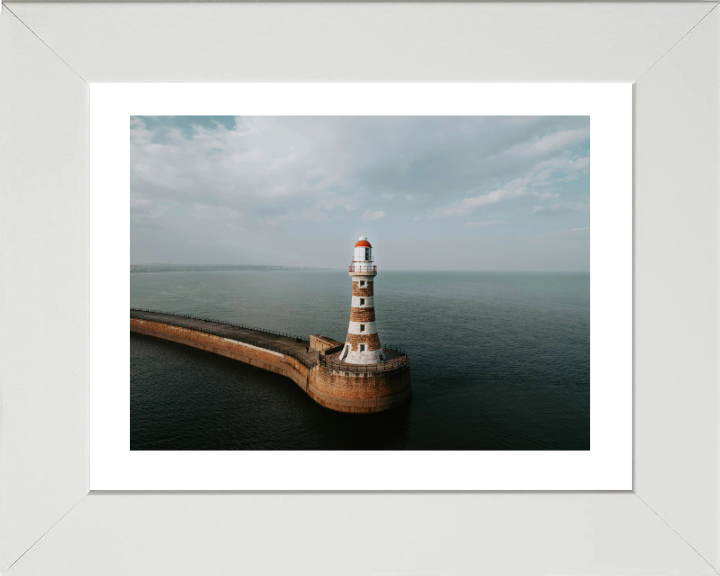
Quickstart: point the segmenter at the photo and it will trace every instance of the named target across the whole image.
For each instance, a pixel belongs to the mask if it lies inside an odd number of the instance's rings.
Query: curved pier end
[[[384,369],[379,368],[384,365],[372,366],[346,364],[342,362],[334,362],[332,357],[320,358],[318,364],[311,372],[310,385],[307,392],[318,403],[333,410],[352,413],[373,413],[392,409],[409,401],[411,397],[411,387],[410,368],[406,355],[400,362],[398,356],[390,358]],[[387,355],[394,354],[394,351],[386,350]]]
[[[309,340],[257,329],[203,319],[147,311],[131,310],[130,331],[168,340],[217,354],[276,373],[291,379],[319,404],[332,410],[349,413],[371,413],[385,411],[409,401],[411,396],[410,369],[407,355],[396,350],[384,349],[388,358],[387,363],[374,365],[355,365],[339,361],[338,356],[343,347],[341,343],[319,335],[312,336]]]

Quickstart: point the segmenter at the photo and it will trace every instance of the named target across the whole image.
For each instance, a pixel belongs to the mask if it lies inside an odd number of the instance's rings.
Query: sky
[[[341,269],[350,264],[353,245],[362,233],[369,237],[378,269],[399,270],[538,271],[589,271],[590,184],[589,179],[590,117],[409,116],[301,117],[135,117],[131,118],[131,264],[275,265]]]

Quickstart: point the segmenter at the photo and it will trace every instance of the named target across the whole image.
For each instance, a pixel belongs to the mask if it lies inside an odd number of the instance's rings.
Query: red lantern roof
[[[370,243],[368,241],[364,240],[359,240],[355,245],[355,247],[372,247]]]

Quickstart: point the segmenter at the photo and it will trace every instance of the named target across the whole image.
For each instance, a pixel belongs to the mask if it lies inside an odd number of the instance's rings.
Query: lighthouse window
[[[367,247],[365,250],[365,259],[368,260],[369,260],[370,256],[370,251]]]
[[[362,324],[360,326],[360,331],[363,332],[365,331],[365,326],[366,325]]]
[[[365,304],[365,298],[361,298],[360,300],[360,304],[361,306]]]
[[[365,281],[362,281],[362,279],[359,283],[360,286],[364,286],[365,285]]]
[[[360,344],[360,351],[363,352],[365,351],[365,346],[364,344]]]

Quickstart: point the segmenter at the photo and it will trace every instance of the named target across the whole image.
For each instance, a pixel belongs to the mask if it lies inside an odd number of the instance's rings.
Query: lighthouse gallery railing
[[[370,266],[354,265],[350,265],[349,268],[349,272],[371,272],[376,273],[377,271],[377,267],[376,265]]]
[[[386,363],[363,365],[349,364],[339,361],[333,361],[321,356],[318,362],[323,366],[340,371],[356,373],[366,373],[390,371],[409,366],[409,362],[406,356]]]

